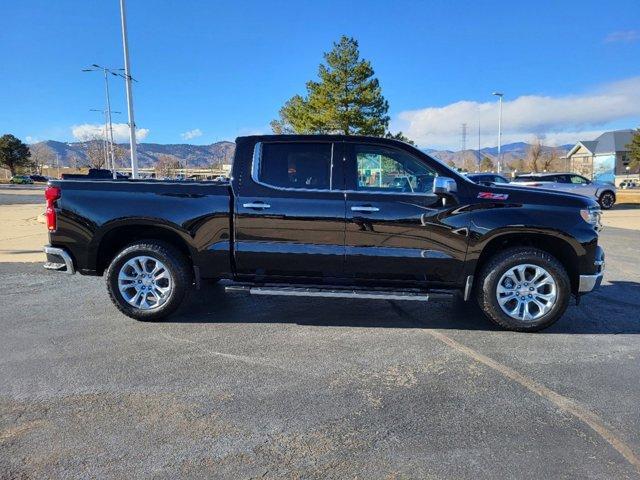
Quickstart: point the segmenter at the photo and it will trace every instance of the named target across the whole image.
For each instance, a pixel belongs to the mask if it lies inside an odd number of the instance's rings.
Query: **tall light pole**
[[[499,97],[499,111],[498,134],[498,173],[502,173],[502,165],[501,148],[502,126],[502,107],[503,93],[499,92],[493,92],[493,95]]]
[[[130,149],[132,176],[134,179],[138,177],[138,167],[136,145],[135,127],[132,92],[132,79],[130,70],[130,66],[128,44],[126,20],[126,15],[125,0],[120,0],[121,20],[125,70],[125,77],[127,104],[128,115],[130,135]]]
[[[122,77],[121,69],[112,69],[95,64],[92,64],[91,67],[81,70],[85,72],[102,71],[104,76],[105,86],[106,107],[103,111],[105,114],[105,122],[106,136],[108,140],[107,143],[109,146],[109,153],[111,160],[111,167],[113,178],[116,179],[115,161],[112,121],[111,117],[110,98],[108,76],[109,74]]]

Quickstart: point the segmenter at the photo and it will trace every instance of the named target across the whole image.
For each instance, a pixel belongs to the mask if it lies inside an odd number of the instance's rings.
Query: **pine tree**
[[[324,55],[326,63],[319,66],[319,81],[309,81],[306,86],[307,92],[306,97],[296,95],[286,102],[280,111],[280,119],[270,122],[274,133],[341,133],[347,135],[363,135],[382,136],[386,133],[389,121],[388,110],[388,103],[382,95],[381,88],[369,61],[360,58],[358,43],[355,39],[344,36],[335,44],[332,50]]]
[[[409,144],[415,146],[415,142],[407,137],[400,131],[394,134],[389,131],[383,136],[386,138],[398,140]]]
[[[640,129],[637,129],[634,134],[632,138],[631,143],[626,146],[629,150],[629,165],[630,170],[636,170],[640,169]]]
[[[31,166],[30,156],[31,154],[28,146],[15,136],[10,134],[5,134],[0,139],[0,165],[4,166],[10,170],[12,177],[16,174],[19,168]]]

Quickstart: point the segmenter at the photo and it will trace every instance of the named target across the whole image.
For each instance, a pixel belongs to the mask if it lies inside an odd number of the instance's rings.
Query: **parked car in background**
[[[578,194],[596,199],[603,210],[612,208],[616,200],[616,188],[613,184],[605,182],[592,181],[580,175],[571,173],[533,173],[529,174],[519,175],[510,183],[515,186],[520,185],[530,187],[536,187]]]
[[[11,176],[10,183],[13,184],[32,184],[34,183],[32,179],[28,176],[24,175],[16,175],[12,177]]]
[[[619,188],[622,189],[627,189],[636,188],[639,186],[638,185],[637,181],[633,180],[624,180],[619,184]]]
[[[480,185],[484,185],[488,186],[494,184],[505,184],[510,182],[506,177],[496,173],[470,173],[465,176],[475,183]]]
[[[45,176],[41,175],[30,175],[29,177],[33,182],[37,182],[44,183],[48,182],[49,178]]]

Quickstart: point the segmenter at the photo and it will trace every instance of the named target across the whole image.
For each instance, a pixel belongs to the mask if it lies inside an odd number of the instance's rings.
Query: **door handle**
[[[270,205],[266,203],[260,202],[253,202],[249,203],[244,203],[243,206],[244,208],[259,209],[266,209],[270,208]]]
[[[363,212],[376,212],[380,211],[380,208],[376,207],[368,206],[352,206],[351,209],[352,211]]]

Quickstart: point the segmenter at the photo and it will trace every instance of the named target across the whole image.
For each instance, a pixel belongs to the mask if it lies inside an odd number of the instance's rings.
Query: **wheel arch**
[[[611,193],[613,195],[614,199],[614,202],[617,198],[616,191],[612,188],[608,187],[604,187],[600,189],[598,193],[598,198],[600,198],[603,194],[607,193]]]
[[[127,245],[139,240],[156,240],[164,242],[173,246],[186,256],[192,263],[193,259],[193,252],[184,234],[169,226],[145,221],[140,223],[112,225],[99,239],[94,247],[95,255],[95,267],[97,275],[102,275],[115,255]]]
[[[552,255],[563,265],[570,279],[572,292],[577,292],[579,281],[579,254],[575,247],[568,240],[553,234],[540,232],[513,232],[500,234],[488,240],[481,250],[472,273],[476,279],[478,275],[485,263],[497,253],[507,248],[520,246],[536,248],[544,251]]]

